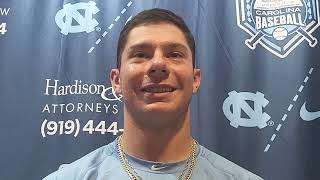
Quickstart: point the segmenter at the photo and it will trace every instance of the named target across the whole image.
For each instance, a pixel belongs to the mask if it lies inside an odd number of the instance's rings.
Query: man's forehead
[[[156,43],[152,41],[141,41],[139,42],[134,43],[136,44],[132,44],[128,45],[128,49],[130,50],[139,49],[154,48],[158,47],[172,49],[179,49],[187,51],[189,48],[185,45],[177,42],[167,41],[162,42],[158,43]]]
[[[177,26],[167,23],[162,23],[160,24],[153,24],[141,25],[134,28],[129,32],[127,42],[126,44],[127,48],[138,48],[157,46],[159,45],[174,48],[180,48],[189,49],[189,47],[186,38],[184,34]]]

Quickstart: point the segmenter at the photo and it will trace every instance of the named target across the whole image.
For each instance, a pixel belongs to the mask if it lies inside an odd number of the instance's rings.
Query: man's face
[[[130,31],[122,55],[120,73],[118,69],[113,69],[110,75],[111,80],[116,93],[122,94],[125,107],[127,112],[134,115],[141,116],[144,118],[155,119],[173,118],[187,112],[192,94],[197,91],[200,81],[200,70],[193,69],[192,60],[192,54],[187,42],[182,31],[174,25],[163,23],[154,25],[145,25],[136,27]]]

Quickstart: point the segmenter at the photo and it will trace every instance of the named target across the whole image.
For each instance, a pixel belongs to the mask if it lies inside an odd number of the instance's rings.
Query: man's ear
[[[120,77],[120,73],[119,69],[112,69],[110,73],[110,81],[114,90],[116,94],[120,94],[122,93],[121,88]]]
[[[201,73],[200,69],[194,69],[193,74],[193,80],[194,78],[193,85],[193,93],[196,93],[199,88],[201,81]]]

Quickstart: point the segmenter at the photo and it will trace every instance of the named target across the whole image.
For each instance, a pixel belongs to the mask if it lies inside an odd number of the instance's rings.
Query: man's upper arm
[[[57,176],[56,178],[57,174],[57,170],[56,172],[54,172],[43,178],[42,180],[57,180]]]
[[[58,180],[58,176],[59,172],[60,171],[66,167],[67,166],[69,165],[67,164],[63,164],[59,166],[58,170],[48,175],[41,180]]]

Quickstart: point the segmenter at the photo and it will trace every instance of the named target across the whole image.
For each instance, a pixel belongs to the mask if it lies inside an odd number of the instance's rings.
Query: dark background
[[[98,84],[110,87],[108,75],[111,68],[115,67],[117,38],[120,31],[128,18],[144,9],[156,7],[165,8],[173,11],[184,18],[195,36],[197,47],[197,65],[202,71],[202,83],[198,94],[194,95],[192,102],[192,134],[204,146],[267,180],[311,180],[320,178],[318,172],[320,165],[320,119],[308,122],[302,120],[299,114],[301,106],[305,101],[308,111],[320,111],[320,65],[319,61],[320,45],[311,48],[305,39],[297,47],[284,58],[278,57],[259,44],[255,50],[249,49],[243,41],[252,37],[237,25],[236,0],[221,1],[197,0],[158,0],[140,1],[134,0],[128,8],[129,0],[96,0],[96,6],[100,11],[92,16],[99,24],[94,31],[73,33],[64,36],[55,22],[55,15],[66,4],[87,3],[87,0],[79,1],[48,0],[44,1],[28,0],[24,1],[12,0],[0,0],[0,8],[11,8],[7,16],[0,16],[0,23],[7,22],[7,32],[0,36],[0,145],[0,179],[40,179],[54,171],[63,163],[69,163],[97,148],[112,141],[116,137],[110,133],[105,134],[80,132],[78,136],[66,135],[41,136],[41,125],[45,119],[57,122],[78,119],[83,126],[90,119],[97,124],[101,121],[106,121],[108,125],[118,121],[118,128],[122,128],[122,105],[120,101],[108,101],[101,98],[99,94],[68,95],[62,96],[44,96],[46,79],[59,80],[60,85],[71,85],[80,80],[85,84]],[[232,127],[222,110],[223,103],[230,91],[255,93],[260,91],[269,102],[262,110],[271,117],[269,121],[273,121],[274,125],[260,129],[256,127]],[[42,111],[44,106],[59,103],[104,103],[118,106],[118,114],[98,112],[47,113]],[[311,34],[319,40],[320,30],[318,29]],[[280,130],[275,131],[279,123],[283,124]],[[273,134],[277,134],[274,141],[269,141]],[[303,91],[297,91],[301,85],[305,85]],[[87,53],[92,46],[96,47],[91,53]],[[267,144],[271,144],[268,151],[264,152]],[[101,36],[105,30],[109,32],[105,37]],[[299,96],[296,102],[292,100],[296,94]],[[293,105],[291,111],[287,111],[289,104]],[[286,120],[281,120],[284,114],[288,114]],[[117,22],[113,21],[119,14],[120,18]],[[120,13],[123,8],[127,10],[124,14]],[[101,42],[97,45],[96,40],[100,38]],[[306,76],[310,79],[303,83]],[[314,72],[308,74],[311,67]],[[113,22],[113,27],[108,29]],[[86,10],[78,10],[82,13]]]

